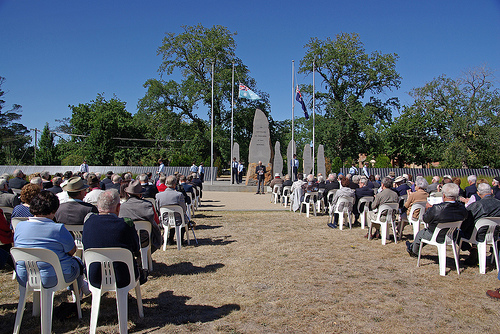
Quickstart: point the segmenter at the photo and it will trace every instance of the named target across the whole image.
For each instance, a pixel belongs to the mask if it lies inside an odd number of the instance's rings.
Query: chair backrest
[[[415,202],[411,207],[410,212],[408,215],[408,220],[413,223],[413,222],[418,223],[418,222],[422,222],[424,213],[425,213],[426,205],[427,202],[421,201],[423,202]],[[414,220],[413,218],[414,212],[418,209],[420,209],[419,213],[418,220]]]
[[[186,205],[194,205],[194,201],[193,194],[190,192],[186,192],[186,193],[190,199],[190,202],[192,203],[188,204]]]
[[[141,230],[146,230],[144,231],[148,232],[149,236],[151,235],[151,228],[152,230],[151,222],[147,221],[134,221],[134,224],[137,232],[139,236],[139,239],[140,241],[140,235],[139,235],[140,231]]]
[[[447,229],[446,233],[446,237],[442,243],[446,242],[447,243],[452,240],[453,240],[453,233],[454,233],[456,229],[460,227],[463,221],[464,220],[460,220],[460,221],[441,223],[437,224],[435,228],[434,232],[430,241],[432,243],[436,243],[437,245],[437,238],[440,234],[441,231]]]
[[[11,223],[13,231],[15,231],[15,229],[18,223],[22,221],[25,221],[29,219],[29,217],[15,217],[11,219]]]
[[[359,199],[357,208],[359,213],[369,211],[369,206],[374,200],[374,196],[364,196],[366,197],[362,197]],[[363,211],[359,210],[361,209],[361,204],[362,206],[364,202]]]
[[[65,228],[70,232],[71,232],[75,241],[77,248],[83,249],[82,237],[83,231],[83,224],[81,225],[74,225],[64,224]]]
[[[20,261],[24,261],[26,270],[28,275],[27,283],[34,289],[39,290],[42,288],[40,272],[36,262],[44,262],[50,264],[53,268],[56,274],[57,280],[57,285],[49,289],[56,291],[64,288],[66,285],[59,258],[53,251],[42,248],[24,248],[12,247],[10,251],[15,263]]]
[[[283,189],[283,196],[290,196],[291,194],[291,186],[285,186]]]
[[[328,202],[330,202],[330,204],[333,199],[335,195],[338,190],[339,189],[333,189],[328,191],[327,198]]]
[[[13,209],[12,207],[0,207],[0,209],[2,209],[4,215],[8,223],[11,223],[11,217]]]
[[[132,254],[128,249],[122,248],[91,248],[84,251],[87,272],[90,272],[89,269],[91,263],[98,262],[101,264],[101,285],[100,289],[104,291],[117,291],[115,272],[113,266],[113,262],[123,262],[128,266],[130,279],[129,281],[129,285],[119,289],[127,289],[127,292],[137,285],[136,284]]]
[[[479,219],[475,224],[473,234],[469,240],[474,243],[483,242],[483,240],[479,241],[477,239],[477,235],[480,230],[485,230],[485,237],[484,241],[491,243],[496,239],[494,234],[496,226],[500,226],[500,217],[485,217]]]
[[[163,225],[165,225],[165,221],[163,218],[164,213],[168,213],[168,226],[173,227],[177,226],[176,225],[175,217],[175,213],[177,213],[180,215],[182,223],[181,226],[185,226],[184,213],[184,211],[182,207],[178,205],[168,205],[160,207],[160,212],[161,218]]]
[[[308,203],[312,199],[313,201],[318,198],[318,192],[305,192],[304,194],[304,198],[303,202],[307,202]]]
[[[399,209],[399,204],[397,203],[383,203],[385,204],[381,204],[378,208],[377,220],[381,222],[381,217],[385,212],[386,216],[387,222],[392,221],[394,213]]]
[[[442,197],[442,192],[433,192],[428,196],[433,197]]]
[[[349,204],[355,203],[354,202],[354,198],[352,197],[344,197],[342,196],[337,199],[336,207],[335,208],[335,212],[340,212],[339,209],[342,202],[343,206],[343,211],[345,211],[349,209]]]
[[[273,187],[273,191],[271,192],[275,193],[279,193],[281,192],[282,184],[275,184]]]

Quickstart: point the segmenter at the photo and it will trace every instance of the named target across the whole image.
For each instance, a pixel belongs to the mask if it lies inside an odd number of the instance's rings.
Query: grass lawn
[[[198,211],[196,235],[200,244],[184,247],[178,252],[175,246],[168,246],[166,253],[159,249],[153,255],[155,269],[142,289],[145,318],[139,319],[134,292],[129,295],[129,331],[133,333],[421,333],[492,333],[497,331],[500,314],[500,301],[492,300],[485,295],[486,290],[500,287],[495,268],[489,267],[485,275],[480,275],[478,267],[462,267],[462,274],[457,276],[450,248],[448,252],[447,276],[439,276],[436,247],[424,247],[420,268],[416,267],[416,259],[409,257],[405,250],[404,240],[411,237],[411,227],[407,225],[402,242],[395,244],[392,240],[382,247],[380,240],[368,240],[364,238],[366,231],[357,226],[351,230],[332,230],[326,226],[327,216],[306,218],[304,214],[281,212]],[[19,294],[11,271],[0,271],[0,333],[12,333]],[[65,320],[53,319],[53,333],[89,333],[91,298],[87,298],[82,305],[84,318],[80,321],[75,317]],[[114,294],[107,293],[102,300],[97,331],[104,333],[117,333],[118,327]],[[40,319],[31,315],[32,304],[29,298],[21,328],[22,333],[40,332]],[[56,294],[55,306],[67,300],[69,295],[66,291]]]

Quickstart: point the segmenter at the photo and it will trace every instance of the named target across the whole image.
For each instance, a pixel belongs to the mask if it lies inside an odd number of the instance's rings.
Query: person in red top
[[[167,187],[165,183],[166,179],[167,178],[163,175],[161,175],[159,179],[159,184],[157,186],[158,192],[164,192]]]
[[[3,209],[0,209],[0,269],[4,267],[5,263],[8,263],[13,269],[13,263],[9,253],[12,246],[13,240],[13,232],[10,227],[10,225],[6,219],[3,213]]]

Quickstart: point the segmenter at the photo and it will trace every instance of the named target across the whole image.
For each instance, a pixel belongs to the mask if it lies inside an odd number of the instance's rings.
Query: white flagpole
[[[313,121],[313,133],[312,131],[313,137],[313,141],[312,156],[313,168],[312,173],[314,176],[315,172],[314,173],[315,169],[315,59],[314,57],[313,64],[313,99],[312,103]]]
[[[292,60],[292,160],[295,153],[294,150],[294,104],[295,106],[294,99],[295,88],[294,77],[294,60]]]
[[[214,175],[213,171],[213,167],[214,141],[214,129],[213,125],[214,119],[214,61],[212,64],[212,83],[211,92],[212,90],[211,99],[211,185],[213,185],[213,181]]]
[[[234,116],[234,69],[235,67],[233,62],[232,71],[232,88],[231,97],[232,95],[231,104],[231,147],[230,149],[231,153],[230,157],[230,161],[231,167],[230,165],[231,175],[231,184],[234,184],[233,179],[233,174],[232,176],[233,171],[232,166],[233,160],[233,136]],[[237,176],[238,175],[234,176],[237,177]]]

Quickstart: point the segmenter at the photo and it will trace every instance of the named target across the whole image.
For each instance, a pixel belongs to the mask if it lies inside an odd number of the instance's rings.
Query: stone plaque
[[[326,179],[327,178],[326,171],[326,163],[324,153],[324,147],[323,145],[319,145],[318,147],[317,160],[317,174],[321,173],[325,178]]]
[[[252,137],[250,142],[249,151],[248,163],[257,163],[261,160],[264,166],[271,163],[271,145],[270,138],[269,123],[267,118],[265,114],[260,109],[256,109],[254,119],[253,126],[253,130]]]
[[[279,173],[281,177],[282,176],[283,170],[283,159],[281,153],[280,143],[278,140],[275,144],[274,153],[273,172],[273,177],[274,175],[274,174]]]
[[[233,156],[231,158],[231,162],[233,158],[236,157],[236,159],[239,163],[240,159],[240,155],[239,144],[235,142],[233,144]]]
[[[304,147],[303,156],[303,169],[304,177],[307,175],[312,173],[313,164],[312,159],[311,146],[308,144],[307,143]]]
[[[287,147],[287,174],[289,174],[291,178],[291,180],[293,180],[292,163],[293,158],[292,149],[294,154],[296,154],[297,153],[296,146],[294,141],[290,141]]]

